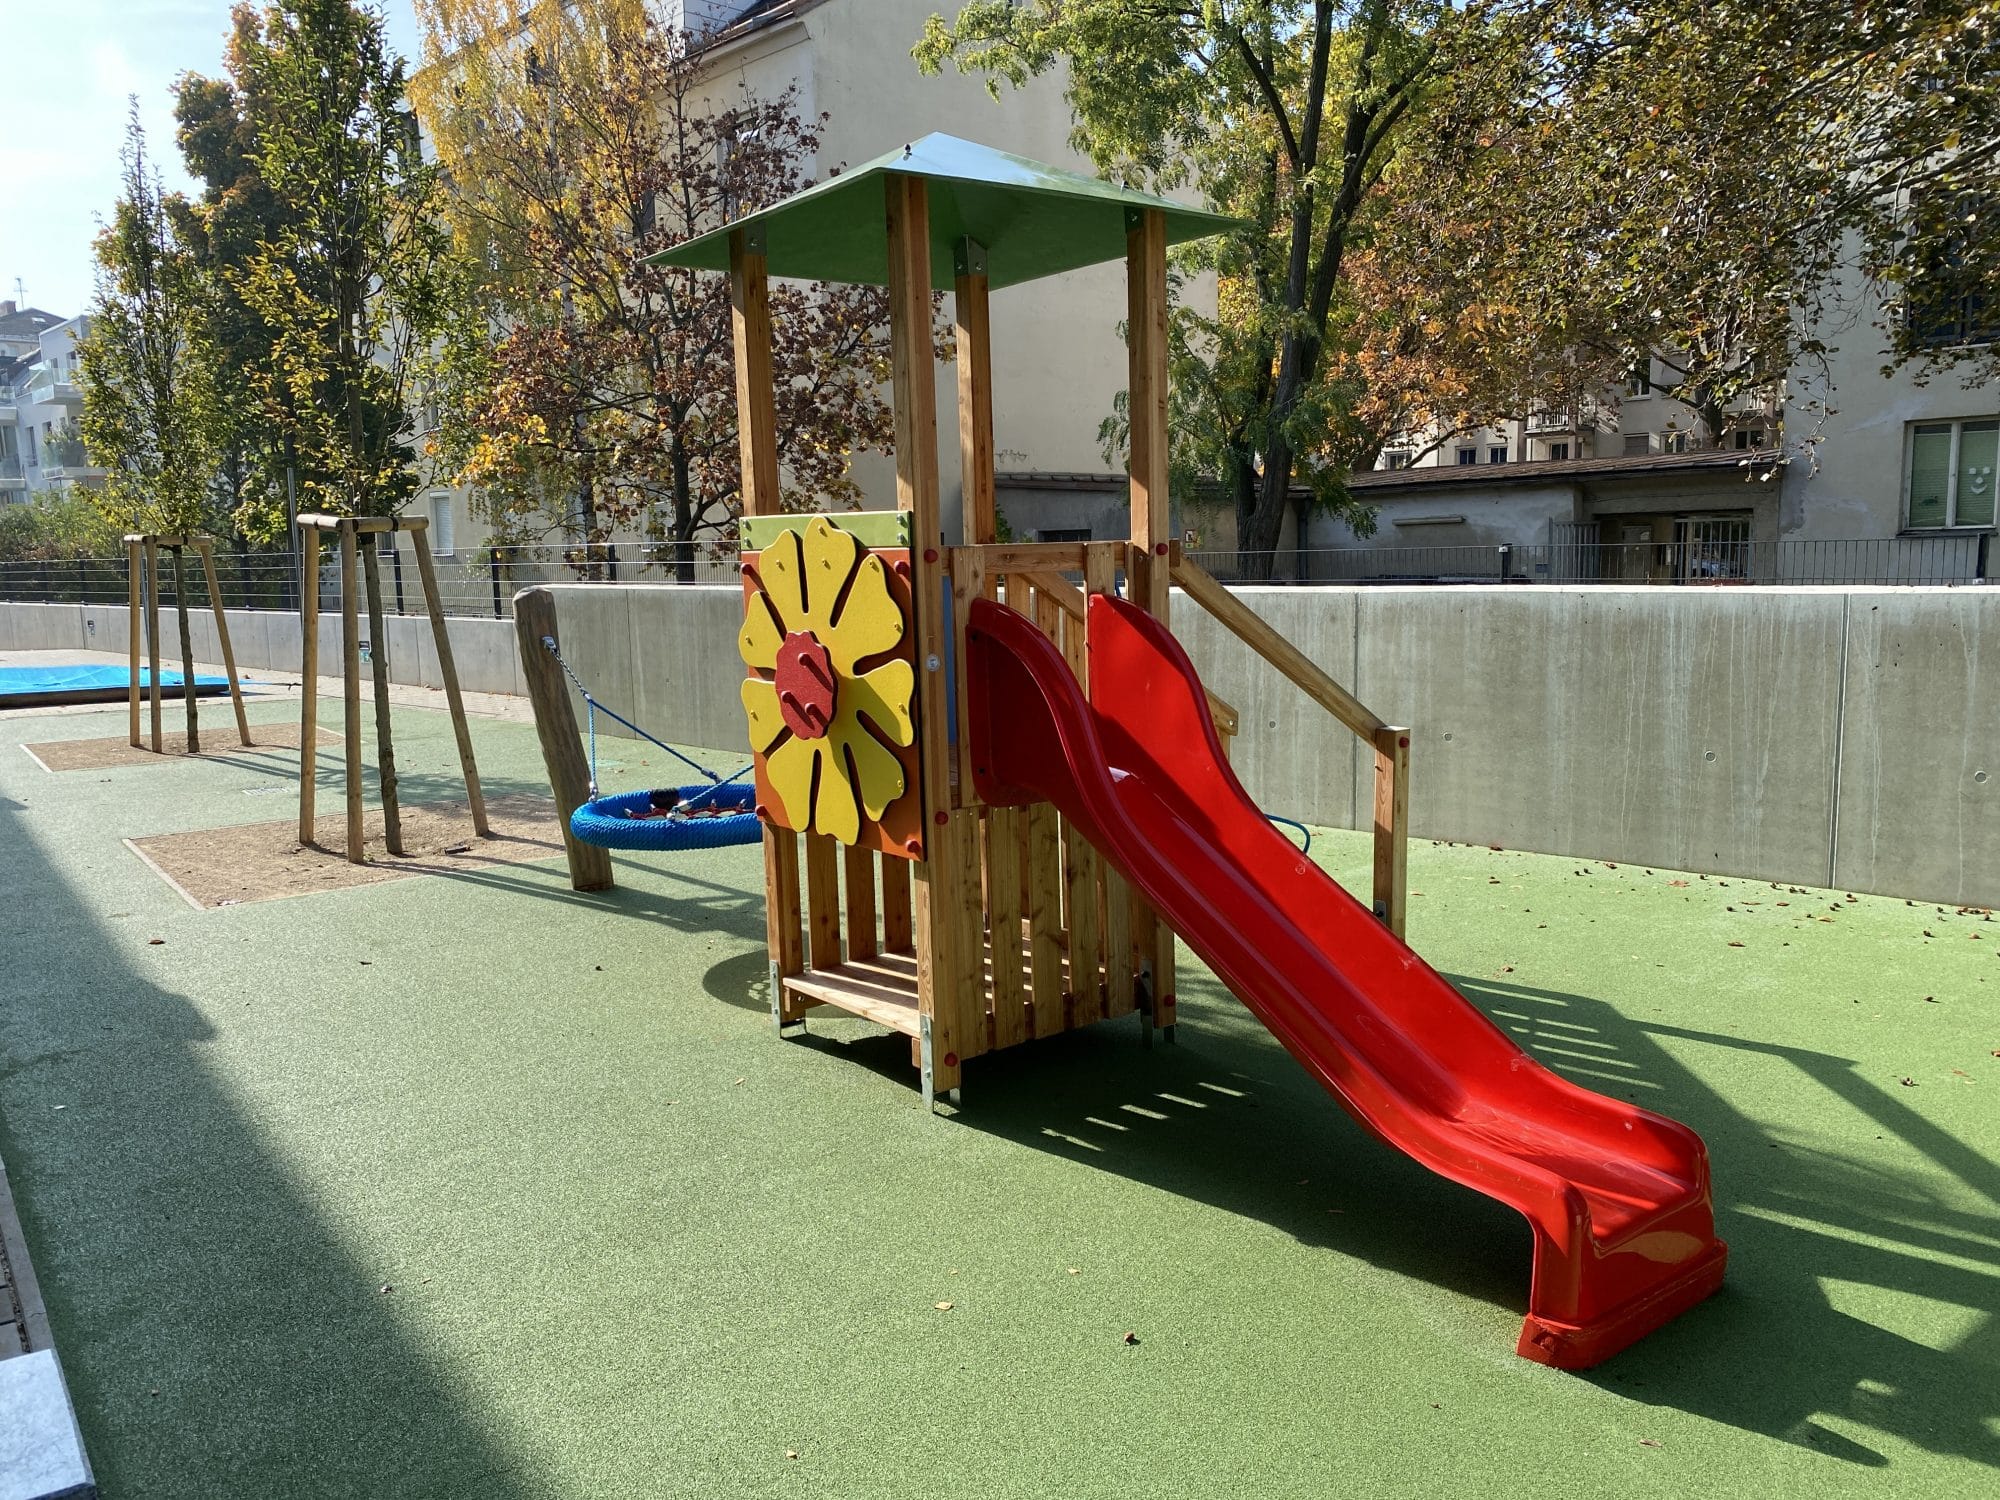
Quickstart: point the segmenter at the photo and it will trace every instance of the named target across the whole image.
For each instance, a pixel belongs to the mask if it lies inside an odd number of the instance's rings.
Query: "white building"
[[[1468,576],[1653,578],[1686,581],[1869,581],[1957,582],[2000,577],[2000,547],[1994,546],[1996,459],[2000,459],[2000,385],[1947,372],[1923,379],[1908,369],[1886,376],[1882,309],[1852,270],[1836,288],[1819,335],[1832,349],[1825,365],[1799,368],[1788,379],[1783,407],[1739,409],[1721,434],[1708,434],[1690,409],[1656,390],[1651,369],[1574,413],[1530,415],[1497,428],[1389,445],[1374,471],[1351,476],[1351,491],[1376,509],[1377,531],[1366,539],[1328,518],[1308,526],[1307,552],[1286,572],[1320,576]],[[1937,330],[1939,341],[1991,344],[2000,329],[1967,325]]]
[[[105,472],[88,464],[77,429],[83,400],[75,377],[80,360],[76,344],[88,333],[88,318],[63,319],[37,308],[20,309],[12,300],[0,302],[0,503],[19,503],[38,492],[60,489],[72,483],[96,484]]]

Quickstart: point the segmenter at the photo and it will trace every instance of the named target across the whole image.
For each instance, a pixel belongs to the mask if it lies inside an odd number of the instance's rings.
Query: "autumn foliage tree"
[[[1804,0],[1782,7],[1751,0],[1431,0],[968,0],[931,21],[915,52],[922,66],[982,72],[997,86],[1062,69],[1076,123],[1073,140],[1104,169],[1165,188],[1192,188],[1247,228],[1180,251],[1178,270],[1217,276],[1216,312],[1182,306],[1173,327],[1176,474],[1219,479],[1233,499],[1246,573],[1269,568],[1291,493],[1368,521],[1345,497],[1343,478],[1397,432],[1440,432],[1581,402],[1647,359],[1714,438],[1797,365],[1820,356],[1827,329],[1870,316],[1832,303],[1849,272],[1869,283],[1884,361],[1991,378],[2000,295],[2000,114],[2000,8],[1991,0]]]
[[[480,267],[487,343],[462,349],[450,368],[444,446],[513,536],[590,542],[630,528],[664,544],[679,579],[692,581],[702,548],[733,538],[741,484],[728,289],[723,276],[645,266],[643,257],[802,189],[820,141],[820,122],[801,117],[796,89],[767,99],[709,81],[697,38],[664,25],[644,0],[422,0],[429,62],[416,90],[420,111],[453,185],[452,213],[469,258]],[[784,492],[795,503],[853,504],[860,497],[849,463],[861,451],[887,451],[893,418],[881,392],[889,374],[885,299],[876,288],[772,288],[773,356]]]

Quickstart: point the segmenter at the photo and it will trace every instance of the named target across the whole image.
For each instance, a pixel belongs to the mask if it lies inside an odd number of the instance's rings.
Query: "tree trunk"
[[[1268,580],[1272,575],[1288,497],[1293,457],[1288,443],[1281,439],[1272,442],[1265,452],[1262,468],[1247,515],[1239,499],[1238,532],[1239,569],[1245,579]]]

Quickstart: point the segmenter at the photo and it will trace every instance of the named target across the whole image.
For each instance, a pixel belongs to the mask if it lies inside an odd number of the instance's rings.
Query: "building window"
[[[1685,431],[1671,430],[1660,434],[1660,451],[1664,453],[1684,453],[1689,451],[1689,434]]]
[[[1477,463],[1477,449],[1473,447],[1461,447],[1456,450],[1456,463],[1461,466],[1469,466]]]
[[[451,494],[447,491],[433,491],[431,495],[431,539],[434,553],[441,556],[449,556],[455,551],[455,515]]]
[[[2000,420],[1917,424],[1910,430],[1907,470],[1907,524],[1911,529],[1994,526],[1996,462],[2000,452]]]
[[[1925,251],[1921,260],[1906,267],[1904,318],[1914,343],[1932,346],[1988,344],[2000,339],[2000,307],[1992,300],[1991,281],[1995,263],[1990,244],[1991,226],[2000,201],[1970,192],[1923,191],[1914,196],[1910,210]]]
[[[1626,385],[1626,395],[1631,398],[1649,398],[1653,393],[1650,377],[1650,361],[1641,361],[1628,373]]]
[[[1765,433],[1760,430],[1744,430],[1740,429],[1735,432],[1733,437],[1735,450],[1744,451],[1763,448],[1765,441]]]
[[[1624,433],[1623,442],[1623,456],[1646,456],[1652,451],[1652,434],[1644,432]]]
[[[1489,448],[1488,461],[1495,464],[1505,464],[1508,460],[1508,448],[1504,445],[1494,445]]]
[[[1548,443],[1548,458],[1552,461],[1567,461],[1570,457],[1570,444],[1566,441]]]
[[[1390,470],[1408,469],[1411,465],[1412,457],[1411,451],[1404,449],[1386,450],[1383,455],[1383,468]]]

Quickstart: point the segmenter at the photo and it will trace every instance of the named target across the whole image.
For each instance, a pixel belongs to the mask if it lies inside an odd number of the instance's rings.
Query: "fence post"
[[[1976,579],[1983,582],[1990,578],[1989,567],[1992,532],[1981,532],[1977,539],[1977,551],[1975,573]]]
[[[1511,544],[1499,544],[1498,551],[1499,573],[1501,581],[1510,581],[1512,574],[1512,549]]]
[[[494,619],[504,618],[502,591],[502,567],[498,545],[488,548],[490,586]]]

